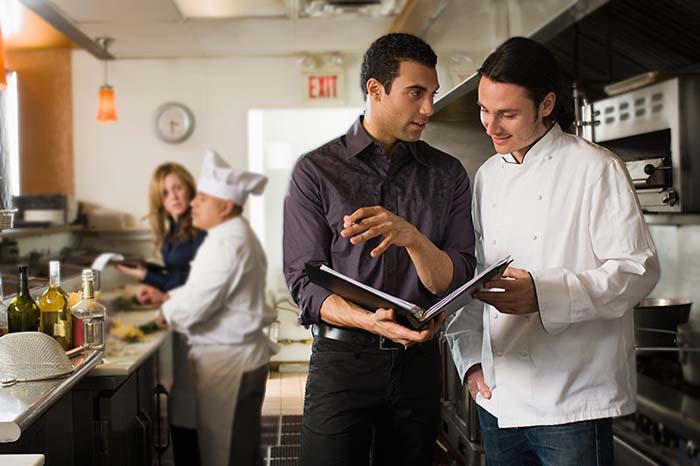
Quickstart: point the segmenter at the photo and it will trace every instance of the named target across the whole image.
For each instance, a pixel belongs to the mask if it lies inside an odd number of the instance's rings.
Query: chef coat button
[[[535,240],[537,240],[537,235],[534,235],[532,239]]]
[[[528,355],[529,354],[525,351],[521,351],[520,354],[521,357],[527,357]]]
[[[498,313],[496,310],[493,314],[493,318],[494,320],[498,318]]]
[[[551,160],[552,158],[551,154],[550,156],[547,156],[547,160]]]
[[[496,205],[494,202],[492,205],[492,208],[495,208],[496,206]]]
[[[542,200],[543,196],[542,195],[538,195],[537,198],[537,200]]]
[[[496,240],[493,240],[492,244],[495,245],[496,244]]]

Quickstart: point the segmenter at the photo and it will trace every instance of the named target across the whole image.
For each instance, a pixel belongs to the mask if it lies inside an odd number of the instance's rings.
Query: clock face
[[[156,118],[155,122],[156,132],[160,139],[169,143],[178,143],[184,141],[192,134],[194,127],[194,117],[191,111],[185,105],[178,103],[170,102],[160,106],[156,112]]]

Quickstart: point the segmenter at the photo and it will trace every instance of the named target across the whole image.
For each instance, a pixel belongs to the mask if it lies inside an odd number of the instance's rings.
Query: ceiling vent
[[[406,4],[406,0],[301,0],[301,7],[299,12],[301,17],[332,17],[346,15],[364,16],[373,17],[385,17],[398,15]]]

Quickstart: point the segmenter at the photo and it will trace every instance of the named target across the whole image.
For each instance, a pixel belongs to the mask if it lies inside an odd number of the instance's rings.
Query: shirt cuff
[[[332,294],[332,292],[314,284],[308,283],[303,292],[304,296],[300,307],[301,309],[299,320],[302,325],[309,325],[322,323],[320,311],[324,301]]]
[[[571,325],[571,314],[566,281],[566,275],[563,269],[559,268],[550,269],[530,272],[535,288],[536,296],[539,306],[539,314],[544,330],[548,333],[554,335],[560,333],[566,329]]]

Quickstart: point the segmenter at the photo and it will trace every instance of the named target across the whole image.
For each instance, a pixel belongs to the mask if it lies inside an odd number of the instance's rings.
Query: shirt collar
[[[364,116],[361,114],[347,132],[345,140],[346,146],[345,154],[347,158],[355,157],[364,151],[366,148],[375,143],[364,128],[362,123]],[[417,142],[398,141],[396,144],[407,147],[409,152],[416,160],[425,165],[429,165],[429,161],[426,155],[419,150]]]
[[[557,141],[560,139],[563,132],[557,122],[526,152],[522,165],[529,164],[533,160],[539,159],[545,155],[549,155],[554,152],[554,147]],[[519,165],[512,153],[509,153],[501,156],[502,159],[505,163]]]
[[[245,218],[240,215],[236,215],[236,216],[226,220],[223,222],[211,228],[207,232],[207,237],[215,237],[220,235],[225,236],[229,231],[238,229],[245,225],[247,222]]]

